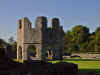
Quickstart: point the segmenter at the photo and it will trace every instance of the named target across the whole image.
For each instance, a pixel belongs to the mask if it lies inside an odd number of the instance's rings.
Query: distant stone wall
[[[77,55],[81,57],[82,58],[87,59],[91,59],[96,58],[100,59],[100,54],[94,54],[82,53],[78,54],[80,53],[75,53],[70,56],[72,56]]]
[[[73,53],[72,55],[64,56],[63,55],[63,59],[64,59],[77,58],[77,57],[83,59],[100,59],[100,54],[94,54],[82,53]]]

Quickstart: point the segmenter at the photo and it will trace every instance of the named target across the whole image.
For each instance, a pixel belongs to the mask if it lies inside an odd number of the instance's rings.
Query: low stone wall
[[[76,57],[83,59],[100,59],[100,54],[94,54],[82,53],[73,53],[72,55],[68,56],[63,56],[63,59],[68,59]]]
[[[80,53],[74,53],[70,56],[75,56],[75,55],[79,56],[84,59],[96,59],[94,58],[100,59],[100,54],[94,54],[82,53],[78,54]]]

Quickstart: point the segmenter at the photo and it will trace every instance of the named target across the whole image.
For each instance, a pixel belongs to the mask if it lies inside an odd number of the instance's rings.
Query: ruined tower
[[[48,51],[51,55],[52,59],[62,59],[62,30],[63,30],[61,25],[60,27],[60,23],[58,18],[53,18],[51,21],[51,25],[48,29],[47,22],[47,18],[43,16],[39,16],[39,18],[38,16],[35,22],[35,28],[32,28],[31,23],[27,17],[26,19],[26,17],[19,20],[18,19],[17,25],[18,23],[17,34],[17,59],[26,60],[28,60],[30,56],[30,52],[29,48],[30,46],[34,46],[36,51],[36,58],[40,60],[46,60],[46,53],[48,53]]]

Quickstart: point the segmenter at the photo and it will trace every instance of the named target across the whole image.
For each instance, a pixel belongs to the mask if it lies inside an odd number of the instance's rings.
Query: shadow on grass
[[[96,72],[97,75],[100,75],[100,69],[79,69],[80,72]]]
[[[55,63],[61,62],[65,62],[74,63],[78,65],[79,67],[79,71],[82,72],[96,72],[98,74],[96,75],[100,75],[100,59],[65,59],[61,61],[60,60],[58,61],[50,61],[54,64]]]

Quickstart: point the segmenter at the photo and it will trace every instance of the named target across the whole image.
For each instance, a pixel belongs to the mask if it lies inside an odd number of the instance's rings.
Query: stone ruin
[[[58,18],[54,18],[51,20],[51,24],[49,28],[47,25],[47,18],[43,16],[39,16],[39,18],[38,16],[35,22],[35,28],[32,28],[32,25],[28,18],[24,17],[24,18],[18,20],[17,25],[18,25],[17,32],[17,59],[23,60],[27,60],[30,59],[30,49],[33,48],[35,49],[35,54],[34,52],[36,60],[46,60],[47,56],[51,59],[59,60],[62,59],[62,34],[63,30],[62,26],[61,26]]]

